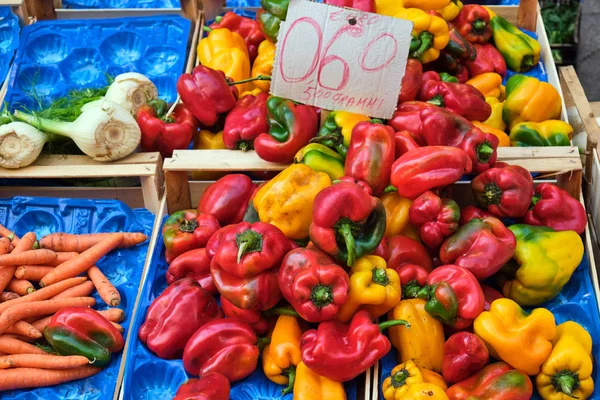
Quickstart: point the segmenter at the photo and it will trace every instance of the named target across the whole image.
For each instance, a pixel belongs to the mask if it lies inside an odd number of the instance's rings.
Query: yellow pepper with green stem
[[[482,93],[486,97],[494,97],[499,99],[502,94],[502,76],[496,73],[492,72],[488,72],[476,76],[468,80],[466,83],[474,87]]]
[[[275,57],[276,46],[270,40],[266,39],[258,46],[258,55],[255,60],[252,67],[251,76],[255,78],[259,76],[271,76]],[[265,92],[270,90],[270,80],[258,80],[254,82],[254,86]]]
[[[297,152],[294,158],[294,163],[302,163],[307,165],[317,172],[323,172],[328,174],[332,181],[338,180],[345,175],[344,160],[342,156],[330,148],[318,143],[310,143]]]
[[[343,384],[340,382],[333,381],[316,373],[308,368],[303,362],[300,362],[296,369],[296,377],[294,385],[294,393],[293,400],[346,400],[346,393]]]
[[[536,78],[522,75],[514,75],[508,81],[506,87],[506,98],[503,109],[503,119],[510,129],[519,123],[524,122],[541,122],[553,119],[559,119],[562,107],[562,100],[557,90],[549,83],[540,81]]]
[[[302,334],[302,330],[296,317],[284,315],[280,315],[272,332],[270,344],[265,347],[262,354],[262,362],[263,370],[268,379],[280,385],[288,385],[282,392],[284,395],[291,392],[294,386],[297,365],[302,361],[301,356],[300,341]]]
[[[439,58],[440,51],[448,45],[449,41],[449,28],[447,22],[441,18],[430,14],[418,8],[405,8],[397,11],[393,16],[399,18],[409,20],[414,23],[412,34],[413,38],[410,45],[409,57],[417,59],[424,64],[434,61]]]
[[[412,204],[412,201],[400,196],[396,191],[383,194],[380,198],[386,210],[386,228],[385,237],[390,237],[400,235],[407,236],[413,239],[420,241],[420,237],[415,227],[409,223],[409,210]]]
[[[401,9],[408,8],[416,8],[424,11],[437,10],[443,9],[452,4],[451,0],[375,0],[375,7],[376,13],[389,16],[395,16]]]
[[[394,400],[417,399],[422,397],[416,397],[420,391],[425,390],[429,391],[428,397],[422,398],[435,399],[447,399],[444,393],[447,387],[442,377],[431,371],[418,367],[413,360],[409,360],[396,366],[392,371],[389,377],[385,379],[382,385],[382,392],[385,400]]]
[[[455,19],[459,14],[463,7],[462,1],[458,0],[451,0],[446,6],[440,9],[436,10],[442,16],[444,20],[449,22]]]
[[[516,125],[511,129],[510,138],[512,146],[570,146],[573,130],[570,124],[559,120],[548,120],[540,123],[530,122],[523,122]]]
[[[349,147],[353,129],[359,122],[370,121],[369,117],[365,115],[352,113],[345,111],[333,111],[328,114],[326,119],[318,133],[317,137],[311,140],[312,143],[320,143],[336,151],[345,159]]]

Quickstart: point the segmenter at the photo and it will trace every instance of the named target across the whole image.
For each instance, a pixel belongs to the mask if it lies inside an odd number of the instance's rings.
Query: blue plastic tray
[[[191,377],[186,373],[181,360],[164,360],[159,358],[147,349],[136,334],[145,320],[148,308],[153,301],[167,287],[165,275],[167,267],[164,255],[163,237],[161,233],[149,268],[143,280],[143,287],[138,308],[133,325],[126,362],[123,386],[124,400],[144,400],[169,399],[173,397],[181,384]],[[257,369],[253,374],[243,380],[233,384],[230,395],[230,400],[293,400],[293,393],[282,397],[281,392],[283,387],[272,382],[264,376],[260,360]],[[347,400],[357,400],[357,382],[354,380],[345,384]]]
[[[592,377],[595,382],[599,382],[600,356],[600,318],[597,299],[590,274],[590,267],[586,248],[582,262],[577,268],[570,280],[557,297],[539,307],[547,308],[554,314],[557,325],[567,321],[574,321],[581,325],[591,334],[593,341],[592,355],[594,359],[594,371]],[[398,363],[396,359],[396,350],[392,348],[392,351],[382,359],[379,379],[381,396],[381,386],[384,380]],[[592,400],[600,398],[598,388],[588,399]],[[535,392],[535,383],[532,379],[534,386],[534,400],[542,400]]]
[[[145,209],[132,210],[122,202],[114,200],[94,200],[15,197],[8,199],[0,199],[0,223],[13,230],[19,237],[30,231],[35,231],[38,238],[53,232],[84,233],[127,231],[143,232],[150,237],[155,216]],[[52,387],[4,392],[0,396],[4,400],[29,400],[33,399],[56,400],[76,399],[81,400],[103,400],[112,398],[115,391],[119,369],[123,353],[119,353],[103,371],[96,375],[86,379],[67,383]],[[125,336],[129,331],[133,310],[141,278],[148,247],[148,241],[136,247],[114,251],[100,261],[98,265],[119,290],[122,300],[120,307],[125,310],[126,318],[121,324],[125,329]],[[94,293],[97,302],[96,309],[104,309],[109,307]]]
[[[176,81],[184,70],[186,61],[186,50],[191,24],[189,20],[178,15],[90,20],[41,21],[23,29],[21,41],[10,77],[10,83],[6,99],[13,108],[23,107],[37,110],[37,103],[32,96],[35,92],[43,103],[67,94],[69,90],[105,86],[107,82],[107,74],[113,77],[125,72],[140,72],[152,80],[157,87],[160,97],[169,102],[176,101]]]
[[[63,0],[62,2],[63,8],[86,9],[112,9],[135,8],[180,8],[181,6],[179,0]]]
[[[0,86],[4,82],[13,58],[15,51],[19,45],[19,24],[18,19],[11,11],[10,7],[0,7]]]

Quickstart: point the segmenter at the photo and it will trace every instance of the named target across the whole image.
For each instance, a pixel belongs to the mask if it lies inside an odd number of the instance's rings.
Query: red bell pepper
[[[379,325],[373,324],[367,311],[361,310],[355,314],[349,325],[336,321],[328,321],[320,323],[317,329],[309,330],[302,335],[301,342],[302,360],[307,367],[318,374],[332,380],[339,382],[347,382],[364,372],[390,351],[391,345],[388,338],[380,332],[392,326],[403,325],[410,326],[406,320],[395,320],[387,321]]]
[[[248,310],[237,307],[224,297],[221,297],[220,302],[224,315],[228,318],[233,318],[249,324],[257,334],[262,335],[266,334],[270,329],[274,327],[277,318],[270,318],[260,311],[256,310]]]
[[[459,64],[458,67],[458,71],[453,75],[458,79],[459,83],[464,83],[468,81],[470,77],[469,74],[468,70],[463,64]]]
[[[209,186],[204,192],[199,201],[198,208],[202,212],[213,215],[219,222],[223,226],[240,223],[241,222],[248,207],[249,202],[255,192],[257,187],[248,176],[240,174],[229,174]]]
[[[458,205],[454,200],[446,198],[442,199],[430,190],[417,197],[409,208],[409,219],[411,224],[419,228],[420,237],[426,245],[432,248],[436,248],[440,246],[445,238],[449,236],[458,229],[458,221],[460,217],[460,209]]]
[[[198,122],[190,110],[186,105],[181,103],[177,105],[169,118],[164,118],[168,108],[165,101],[158,99],[140,107],[137,113],[136,119],[142,133],[141,145],[143,152],[159,152],[163,158],[171,157],[175,149],[187,149],[199,127]]]
[[[429,71],[423,75],[423,81],[417,99],[423,101],[427,101],[437,106],[442,107],[463,117],[470,121],[485,121],[491,116],[491,106],[485,100],[485,96],[478,90],[470,85],[459,83],[447,82],[443,82],[437,72]]]
[[[341,7],[352,8],[360,10],[364,12],[368,12],[373,13],[375,12],[375,0],[325,0],[324,3],[330,5],[338,6]]]
[[[236,104],[236,100],[238,93],[236,86],[230,86],[223,72],[211,69],[205,66],[200,65],[195,67],[191,74],[182,74],[179,78],[177,84],[177,91],[183,102],[202,125],[209,126],[213,126],[218,120],[220,114],[231,110]]]
[[[401,196],[412,200],[429,190],[447,186],[459,180],[463,175],[471,172],[472,162],[466,153],[462,150],[454,147],[442,146],[428,146],[413,150],[405,154],[395,161],[392,168],[391,182]]]
[[[411,132],[416,139],[417,144],[432,146],[457,146],[461,143],[465,136],[474,126],[464,118],[445,109],[423,102],[405,102],[397,109],[392,119],[387,122],[396,132],[407,130]]]
[[[180,279],[186,278],[190,278],[196,281],[203,289],[212,294],[216,294],[217,291],[210,273],[210,258],[207,256],[205,247],[188,251],[178,256],[170,263],[166,273],[166,280],[169,285]]]
[[[513,400],[530,400],[533,393],[533,388],[531,380],[527,374],[519,370],[514,369],[504,362],[497,362],[487,366],[474,375],[467,379],[449,387],[446,392],[449,400]]]
[[[477,128],[474,128],[466,134],[462,142],[458,147],[465,151],[471,159],[473,167],[472,171],[475,173],[480,173],[485,171],[495,164],[497,157],[497,150],[499,143],[498,137],[492,134],[483,131]]]
[[[462,226],[441,245],[440,252],[440,258],[443,263],[450,263],[466,268],[480,280],[484,279],[496,273],[507,262],[512,258],[516,247],[516,239],[513,233],[498,219],[491,217],[480,219],[474,219]]]
[[[496,300],[505,297],[500,292],[493,288],[487,285],[483,284],[481,286],[484,294],[485,300],[485,311],[489,311],[492,303]]]
[[[415,100],[422,82],[423,70],[423,66],[420,61],[413,59],[408,59],[405,74],[402,80],[401,89],[398,100],[398,105],[404,102]]]
[[[372,189],[375,195],[382,193],[385,188],[389,185],[390,179],[391,167],[395,159],[395,131],[390,127],[380,123],[370,122],[359,122],[353,129],[351,138],[345,163],[345,174],[359,180],[366,182]]]
[[[219,16],[215,18],[215,22],[209,26],[210,29],[225,28],[237,33],[244,39],[252,63],[258,54],[258,47],[265,38],[257,21],[253,19],[241,16],[233,12],[227,12],[223,17]]]
[[[237,104],[228,114],[226,118],[223,133],[223,140],[228,149],[236,150],[239,149],[245,151],[253,148],[253,143],[257,136],[268,130],[267,115],[267,100],[270,95],[264,91],[257,95],[247,95],[238,100]]]
[[[462,35],[453,23],[448,23],[449,33],[450,39],[448,44],[443,51],[448,53],[459,61],[464,62],[471,61],[475,60],[477,56],[477,52],[473,44]]]
[[[205,247],[210,238],[220,227],[219,223],[215,217],[196,210],[184,210],[173,213],[167,220],[163,226],[162,230],[165,247],[165,254],[167,263],[169,263],[178,256],[190,250]]]
[[[468,332],[458,332],[449,337],[444,346],[444,356],[442,366],[442,374],[447,382],[451,384],[468,378],[482,369],[489,362],[489,353],[485,344],[480,338],[473,334]]]
[[[401,267],[407,264],[412,264],[420,266],[429,272],[433,269],[433,261],[426,248],[419,242],[406,236],[399,235],[387,238],[387,245],[389,249],[389,257],[387,260],[387,264],[388,268],[394,269],[400,274]],[[401,282],[405,282],[403,279]]]
[[[272,96],[267,101],[267,112],[269,128],[269,133],[262,133],[255,139],[254,144],[257,155],[261,158],[267,161],[277,163],[287,163],[292,161],[296,153],[310,141],[316,135],[318,128],[318,115],[316,109],[311,106],[298,104],[290,100]]]
[[[379,245],[377,247],[371,254],[374,255],[381,257],[386,261],[386,264],[388,262],[390,254],[389,252],[388,241],[386,237],[383,237]]]
[[[215,299],[196,282],[188,277],[175,282],[164,290],[153,302],[148,309],[145,320],[138,333],[140,340],[147,345],[149,349],[159,357],[165,359],[181,358],[186,343],[199,328],[210,321],[221,317],[221,312]]]
[[[216,319],[204,325],[190,338],[185,347],[183,357],[183,364],[188,374],[196,376],[211,372],[216,372],[222,374],[231,382],[240,380],[250,375],[256,369],[260,351],[259,344],[261,342],[249,324],[233,319]]]
[[[420,266],[413,264],[405,264],[396,270],[400,278],[402,285],[402,298],[414,298],[418,296],[418,293],[421,287],[426,286],[429,273],[430,272]]]
[[[351,176],[344,176],[339,179],[333,182],[333,183],[337,183],[344,182],[353,183],[360,186],[365,192],[371,196],[373,195],[373,191],[371,187],[368,184],[361,180],[359,180]]]
[[[470,42],[483,44],[488,42],[492,35],[492,28],[490,24],[490,14],[484,7],[474,4],[469,4],[464,6],[457,17],[453,22],[456,26],[459,32]]]
[[[572,230],[581,235],[585,230],[587,219],[586,212],[583,206],[580,202],[569,195],[569,193],[553,184],[543,183],[536,187],[532,202],[533,206],[524,216],[524,222],[529,225],[544,226],[552,228],[556,231]]]
[[[395,157],[396,159],[400,157],[408,152],[417,148],[422,147],[422,145],[419,138],[411,132],[407,130],[403,130],[395,133]]]
[[[348,275],[344,269],[336,264],[327,254],[315,248],[298,248],[288,253],[282,262],[278,279],[283,297],[287,300],[303,319],[309,322],[319,322],[334,319],[340,307],[347,301],[349,289],[349,280]]]
[[[316,196],[313,207],[313,221],[309,229],[310,239],[315,245],[340,262],[352,266],[357,259],[372,252],[379,244],[385,233],[386,221],[386,214],[384,206],[379,199],[369,195],[358,185],[351,183],[341,182],[323,190]],[[345,207],[340,207],[341,203]]]
[[[482,219],[486,217],[493,217],[493,215],[473,205],[469,205],[461,209],[460,216],[459,225],[463,225],[472,220],[473,219]]]
[[[230,383],[224,375],[214,372],[209,372],[201,376],[200,379],[191,379],[185,382],[180,386],[172,400],[229,400],[230,390]]]
[[[515,165],[509,165],[505,163],[496,163],[494,167],[484,172],[473,179],[471,185],[475,197],[480,206],[496,216],[502,218],[519,218],[525,215],[529,207],[534,193],[533,180],[530,174],[525,168]]]
[[[468,69],[471,76],[476,76],[484,73],[491,72],[497,73],[503,77],[505,77],[507,73],[507,65],[501,53],[491,44],[474,44],[476,52],[476,57],[474,60],[466,61],[465,64]]]

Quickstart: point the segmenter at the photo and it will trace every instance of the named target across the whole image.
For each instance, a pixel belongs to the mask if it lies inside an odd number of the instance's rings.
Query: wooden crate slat
[[[40,155],[36,161],[31,165],[38,166],[59,166],[57,167],[68,165],[84,165],[86,166],[91,165],[102,166],[114,164],[140,164],[157,163],[160,159],[160,155],[157,151],[152,153],[134,153],[129,156],[119,160],[113,161],[109,163],[105,162],[96,161],[85,155]]]
[[[265,161],[259,158],[254,151],[242,152],[244,151],[220,150],[175,150],[173,158],[165,160],[164,169],[167,171],[191,171],[195,170],[218,171],[280,171],[286,168],[290,164],[276,164]]]
[[[133,164],[129,165],[107,164],[102,166],[90,165],[66,165],[50,168],[43,166],[31,166],[21,169],[13,170],[10,174],[6,174],[4,169],[0,174],[0,177],[7,178],[51,178],[55,179],[62,178],[66,179],[71,178],[102,178],[144,176],[153,176],[156,172],[156,165],[152,164]]]

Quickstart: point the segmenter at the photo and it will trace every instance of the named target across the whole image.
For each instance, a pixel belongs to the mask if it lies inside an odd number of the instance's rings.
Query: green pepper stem
[[[486,29],[487,25],[487,24],[484,20],[478,19],[472,23],[473,31],[475,31],[477,33],[481,33]]]
[[[390,280],[385,269],[381,268],[374,268],[372,271],[372,281],[376,284],[383,286],[386,286],[390,284]]]
[[[221,22],[223,20],[223,16],[219,16],[215,17],[215,23],[217,23],[217,24]]]
[[[563,370],[551,377],[551,382],[555,390],[560,393],[561,392],[570,397],[575,399],[579,398],[572,393],[580,386],[580,383],[578,373],[568,370]]]
[[[228,82],[229,87],[230,86],[256,81],[271,81],[271,77],[266,75],[258,75],[258,76],[241,80],[234,82]]]
[[[402,325],[407,326],[405,327],[410,328],[410,323],[405,320],[400,319],[396,320],[390,320],[379,324],[380,331],[383,331],[392,327]]]
[[[486,141],[477,146],[476,152],[478,161],[482,163],[487,163],[492,156],[494,152],[494,148],[492,146],[490,142]]]
[[[262,236],[257,232],[249,229],[241,233],[236,236],[236,243],[238,247],[237,262],[239,263],[244,255],[248,253],[262,251]]]
[[[521,65],[521,71],[526,71],[530,69],[534,66],[534,57],[531,55],[527,55],[523,57]]]
[[[271,340],[271,338],[267,337],[259,337],[256,344],[260,351],[261,350],[267,345],[270,344]]]
[[[541,197],[538,195],[534,195],[532,198],[531,205],[534,206],[541,200]]]
[[[375,118],[370,120],[370,122],[373,124],[384,124],[384,121],[380,119]]]
[[[397,192],[398,190],[397,188],[392,185],[387,186],[384,190],[384,193],[388,193]]]
[[[313,304],[320,309],[332,303],[333,301],[333,288],[328,285],[316,284],[318,285],[313,286],[311,290],[310,299]]]
[[[500,200],[502,196],[503,192],[497,185],[496,183],[492,182],[484,186],[484,190],[482,194],[484,199],[485,199],[486,205],[495,204],[500,204]]]
[[[445,107],[445,102],[443,96],[439,95],[436,95],[428,101],[427,102],[427,103],[440,107]]]
[[[424,287],[420,287],[420,286],[416,280],[413,280],[402,286],[402,298],[415,298],[424,299],[428,300],[430,296],[430,289],[429,285],[425,285]]]
[[[238,141],[237,148],[240,150],[245,152],[251,149],[252,149],[252,143],[247,141],[240,141],[239,143]]]
[[[413,37],[410,48],[411,53],[410,54],[410,58],[419,58],[428,50],[433,46],[434,36],[433,34],[427,31],[419,33],[418,37]]]
[[[194,232],[194,230],[198,227],[198,223],[195,219],[191,219],[189,220],[184,220],[180,223],[179,230],[183,232],[190,233]]]
[[[165,116],[169,109],[167,102],[161,99],[156,99],[149,101],[147,104],[152,107],[155,111],[157,116],[158,117],[162,119]]]
[[[273,308],[266,311],[265,314],[270,315],[284,315],[288,316],[299,317],[299,315],[295,310],[288,307],[275,307],[277,308]]]
[[[331,134],[325,135],[315,137],[310,140],[309,143],[314,143],[323,144],[327,146],[328,147],[332,147],[323,143],[325,142],[330,141],[332,141],[334,146],[335,145],[341,143],[343,139],[342,135]]]
[[[402,370],[396,372],[391,378],[392,382],[392,387],[397,388],[404,386],[406,384],[406,380],[410,377],[410,372],[405,369],[400,369]]]
[[[284,389],[281,391],[282,395],[286,395],[292,392],[293,390],[294,385],[295,381],[296,369],[293,365],[286,369],[286,374],[287,372],[289,383],[288,381],[288,386]]]
[[[338,232],[344,240],[346,247],[348,256],[347,259],[347,264],[350,268],[354,264],[356,256],[356,246],[355,239],[352,233],[352,229],[350,225],[346,223],[339,226]]]

